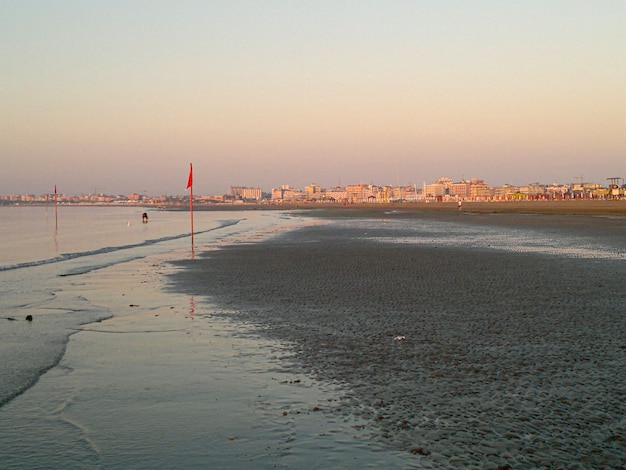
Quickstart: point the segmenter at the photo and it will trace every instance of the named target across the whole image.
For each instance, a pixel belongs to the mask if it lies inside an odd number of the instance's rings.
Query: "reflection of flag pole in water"
[[[195,312],[195,306],[196,308],[194,297],[192,296],[189,301],[190,305],[189,310],[189,314],[192,319]]]
[[[193,296],[191,296],[189,300],[189,317],[184,317],[186,318],[190,318],[193,322],[194,318],[194,315],[196,307],[195,301]],[[191,340],[195,342],[194,334],[193,333],[194,329],[189,329],[187,332],[188,335],[190,335]]]
[[[193,215],[193,176],[192,165],[190,162],[190,169],[186,189],[190,189],[190,211],[191,233],[191,240],[192,256],[194,253],[194,238]]]

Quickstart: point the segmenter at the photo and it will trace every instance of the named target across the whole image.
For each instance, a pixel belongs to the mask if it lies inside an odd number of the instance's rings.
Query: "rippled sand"
[[[227,248],[185,264],[187,268],[175,276],[178,288],[188,293],[208,295],[226,315],[256,326],[267,336],[289,342],[293,356],[283,366],[289,372],[311,374],[320,380],[342,385],[341,405],[328,410],[329,419],[356,417],[365,422],[364,430],[372,439],[414,455],[416,465],[423,468],[461,467],[488,468],[624,468],[626,464],[626,319],[626,263],[622,260],[587,260],[535,254],[460,249],[453,247],[378,243],[357,237],[348,224],[310,227],[273,242]],[[610,242],[619,244],[624,232],[614,231]],[[375,240],[378,231],[374,223],[367,235]],[[390,236],[381,228],[380,235]]]

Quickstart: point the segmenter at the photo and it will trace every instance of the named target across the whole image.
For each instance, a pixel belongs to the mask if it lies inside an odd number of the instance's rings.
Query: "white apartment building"
[[[347,191],[343,188],[338,186],[334,188],[324,190],[322,200],[326,201],[337,202],[343,202],[348,200],[348,195]]]
[[[255,188],[236,186],[231,186],[229,190],[229,195],[236,199],[253,200],[258,201],[262,199],[262,192],[261,188]]]

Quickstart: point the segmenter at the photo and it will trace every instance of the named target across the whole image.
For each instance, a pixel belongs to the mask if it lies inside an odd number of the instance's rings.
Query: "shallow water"
[[[562,257],[608,260],[626,260],[626,241],[623,235],[622,239],[615,240],[600,236],[581,233],[574,231],[552,227],[548,228],[539,226],[535,228],[497,225],[497,216],[493,216],[495,222],[491,225],[485,216],[479,225],[474,223],[470,214],[465,221],[456,222],[427,219],[396,220],[383,218],[378,225],[373,225],[372,220],[362,220],[356,219],[349,222],[351,227],[361,227],[363,233],[360,238],[370,239],[383,243],[402,243],[429,246],[440,246],[470,249],[483,249],[517,253],[529,253]],[[368,236],[368,228],[378,229],[375,236]],[[386,228],[391,232],[387,238],[378,231]]]
[[[162,254],[84,274],[82,284],[74,286],[74,295],[82,297],[97,305],[105,305],[115,316],[103,321],[84,325],[70,337],[66,353],[58,364],[41,377],[38,383],[0,409],[0,454],[3,468],[352,468],[406,467],[407,455],[370,443],[354,425],[354,419],[328,418],[341,396],[332,385],[319,383],[301,374],[280,372],[287,352],[283,344],[251,334],[249,327],[214,315],[211,305],[188,296],[161,291],[161,275],[173,268],[165,262],[172,254]]]
[[[182,257],[191,257],[189,212],[149,211],[149,224],[141,223],[142,208],[110,207],[59,207],[57,220],[49,207],[0,207],[2,243],[0,247],[0,358],[0,406],[33,385],[44,372],[57,363],[62,356],[69,336],[82,325],[117,315],[105,303],[95,304],[77,292],[84,283],[88,273],[160,253],[182,250]],[[235,242],[251,241],[294,221],[274,213],[242,212],[196,212],[194,221],[196,249],[200,251]],[[33,323],[25,321],[28,314],[34,318]]]

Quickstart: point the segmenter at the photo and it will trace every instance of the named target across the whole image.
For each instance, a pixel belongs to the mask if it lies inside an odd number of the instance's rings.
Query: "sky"
[[[264,0],[236,1],[0,0],[0,194],[51,193],[55,184],[63,194],[184,194],[190,162],[194,171],[194,194],[224,194],[232,186],[260,187],[265,191],[287,184],[300,189],[312,182],[326,188],[357,183],[422,185],[441,177],[460,179],[481,178],[493,186],[502,184],[598,182],[605,185],[608,177],[626,177],[626,1],[622,0],[411,0]]]

